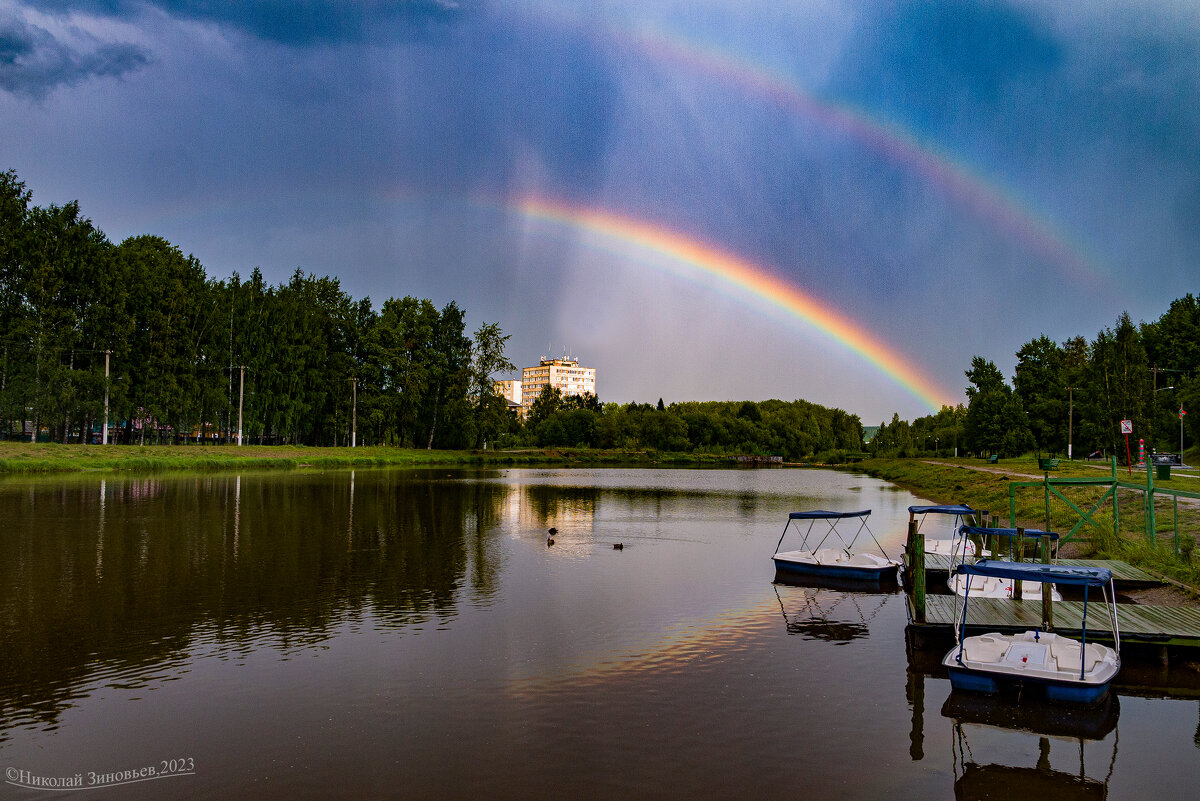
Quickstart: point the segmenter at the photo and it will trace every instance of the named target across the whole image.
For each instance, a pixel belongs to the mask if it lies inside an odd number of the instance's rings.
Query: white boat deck
[[[1085,650],[1076,640],[1045,632],[1028,631],[1020,634],[1010,635],[997,632],[964,638],[961,649],[962,659],[961,667],[993,675],[1097,685],[1105,684],[1115,676],[1120,666],[1119,657],[1113,649],[1097,643],[1088,643]],[[947,654],[942,663],[949,667],[959,666],[960,647],[956,645]]]

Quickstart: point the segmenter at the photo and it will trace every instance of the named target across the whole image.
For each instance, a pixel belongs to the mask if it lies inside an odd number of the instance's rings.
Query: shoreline
[[[529,464],[591,464],[643,466],[658,465],[695,466],[736,465],[735,457],[728,455],[554,448],[474,451],[410,449],[389,446],[343,447],[200,445],[109,446],[21,442],[0,442],[0,478],[56,474],[101,473],[124,474],[177,472],[206,474],[215,472],[361,468],[419,468],[429,466],[505,466]]]

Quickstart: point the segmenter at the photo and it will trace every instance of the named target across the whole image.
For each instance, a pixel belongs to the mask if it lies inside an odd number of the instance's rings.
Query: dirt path
[[[1016,472],[999,467],[978,466],[929,460],[921,460],[926,464],[949,467],[959,467],[979,472],[985,472],[995,474],[1020,477],[1034,480],[1038,480],[1044,477],[1040,474],[1032,474]]]

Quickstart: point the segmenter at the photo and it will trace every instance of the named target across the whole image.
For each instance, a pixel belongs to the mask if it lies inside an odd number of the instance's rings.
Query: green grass
[[[533,464],[726,464],[728,457],[641,451],[606,451],[587,449],[528,449],[508,451],[452,451],[398,448],[382,446],[354,448],[314,448],[295,446],[91,446],[38,443],[0,442],[0,475],[85,472],[209,472],[220,471],[326,469],[358,467],[417,467],[439,465],[471,466]]]

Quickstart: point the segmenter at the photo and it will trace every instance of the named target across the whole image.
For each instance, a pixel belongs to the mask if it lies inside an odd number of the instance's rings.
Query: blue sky
[[[495,320],[512,336],[510,356],[520,365],[566,349],[597,369],[602,400],[802,398],[860,413],[867,424],[928,411],[918,398],[824,333],[704,278],[688,281],[637,252],[515,214],[511,204],[534,195],[651,223],[757,264],[872,332],[957,398],[972,355],[985,355],[1010,373],[1016,348],[1035,336],[1093,335],[1127,309],[1135,319],[1155,319],[1175,296],[1200,290],[1200,4],[1125,2],[613,2],[333,1],[224,3],[207,0],[0,0],[0,169],[15,169],[42,205],[75,199],[114,242],[143,232],[163,235],[220,277],[260,267],[269,280],[282,281],[295,269],[338,276],[355,297],[421,296],[465,306],[472,324]]]

